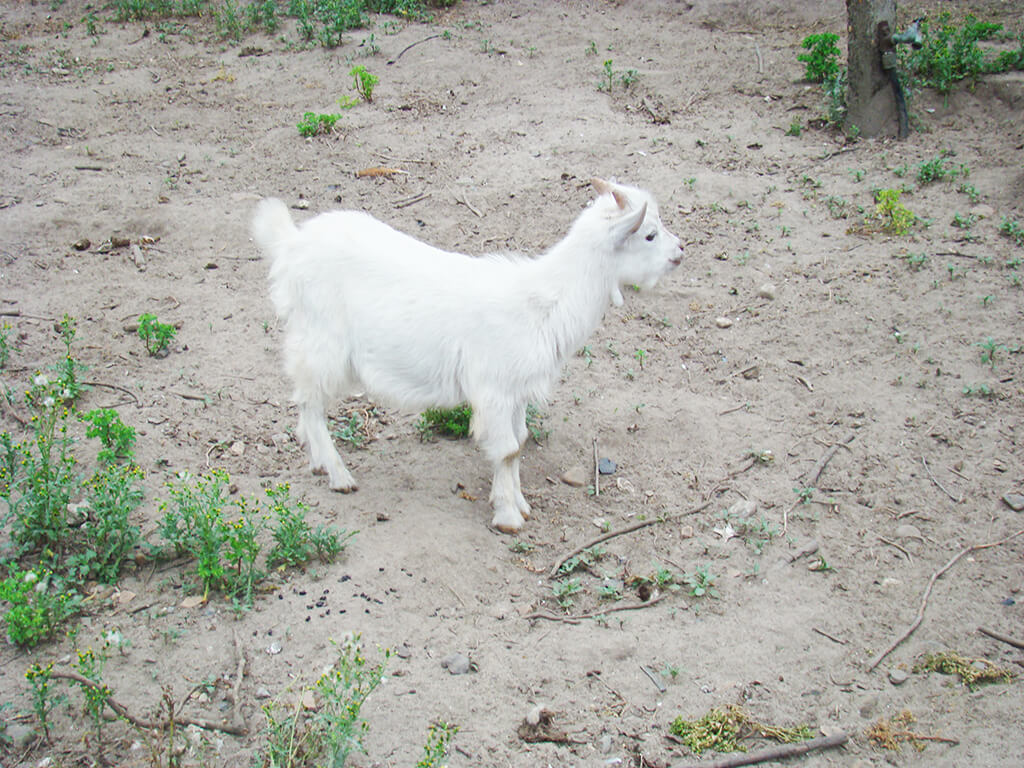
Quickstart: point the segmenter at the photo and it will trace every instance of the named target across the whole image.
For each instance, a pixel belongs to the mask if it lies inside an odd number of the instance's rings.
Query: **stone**
[[[731,327],[733,325],[733,321],[726,317],[718,317],[715,321],[717,327],[724,329]]]
[[[20,751],[28,748],[36,738],[36,733],[34,729],[28,725],[16,722],[12,722],[7,725],[6,732],[7,737],[10,741],[11,745],[15,750]]]
[[[602,475],[610,475],[615,473],[617,469],[616,463],[610,459],[606,458],[601,458],[598,462],[598,472]]]
[[[229,452],[236,457],[240,457],[244,454],[245,450],[245,444],[241,441],[235,441],[230,445]]]
[[[904,670],[900,668],[894,668],[889,671],[888,676],[890,683],[897,686],[906,682],[910,675]]]
[[[776,288],[774,284],[770,283],[766,283],[759,288],[757,294],[759,298],[763,298],[769,300],[774,300],[776,297]]]
[[[895,536],[900,539],[915,539],[923,541],[923,537],[920,532],[915,526],[908,524],[902,524],[895,529]]]
[[[460,675],[465,674],[471,671],[472,665],[469,658],[458,652],[447,655],[441,662],[442,667],[447,669],[451,675]]]
[[[1020,512],[1024,511],[1024,494],[1014,493],[1010,493],[1008,492],[1002,496],[1002,499],[1013,511]]]
[[[588,476],[586,469],[581,466],[575,466],[568,469],[560,475],[560,480],[567,485],[574,487],[582,487],[587,484]]]
[[[729,507],[727,513],[729,518],[750,518],[757,512],[757,503],[751,500],[741,499]]]

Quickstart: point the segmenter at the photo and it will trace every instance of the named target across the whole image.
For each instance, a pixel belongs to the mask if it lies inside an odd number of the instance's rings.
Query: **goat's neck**
[[[611,302],[612,293],[616,286],[614,276],[610,269],[611,252],[592,248],[586,249],[573,242],[571,234],[543,257],[544,280],[557,289],[557,299],[547,319],[547,330],[555,344],[558,356],[563,361],[585,342],[600,323]]]

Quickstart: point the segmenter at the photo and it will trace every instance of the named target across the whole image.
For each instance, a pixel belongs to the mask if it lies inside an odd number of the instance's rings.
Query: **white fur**
[[[270,198],[257,205],[252,228],[255,241],[272,259],[270,274],[271,296],[281,319],[286,322],[285,365],[295,387],[293,397],[299,409],[297,437],[308,446],[313,471],[326,470],[332,488],[346,493],[357,488],[328,433],[324,411],[337,397],[362,390],[370,397],[404,408],[451,407],[466,401],[473,407],[471,433],[493,464],[492,525],[505,532],[517,531],[531,512],[520,488],[519,459],[527,434],[525,411],[528,402],[544,402],[566,358],[581,346],[598,325],[610,303],[621,304],[624,283],[651,287],[681,260],[680,240],[663,228],[654,197],[636,188],[594,180],[599,197],[579,216],[564,239],[538,258],[476,258],[435,248],[397,231],[365,213],[350,211],[324,213],[296,228],[284,203]]]

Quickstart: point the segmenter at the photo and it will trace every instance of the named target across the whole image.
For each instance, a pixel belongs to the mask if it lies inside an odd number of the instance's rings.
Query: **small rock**
[[[229,448],[229,452],[236,457],[240,457],[244,454],[245,450],[245,444],[241,441],[234,441]]]
[[[301,210],[305,210],[309,208],[309,202],[304,199],[299,199],[292,207],[295,209]]]
[[[270,655],[276,655],[281,653],[281,647],[279,643],[275,641],[269,645],[266,649],[266,653]]]
[[[970,207],[970,212],[979,218],[991,218],[995,215],[995,211],[992,206],[985,204],[978,204]]]
[[[904,670],[900,668],[894,668],[889,671],[888,677],[890,682],[894,685],[898,686],[906,682],[910,675]]]
[[[606,733],[601,736],[599,740],[599,751],[603,754],[608,754],[612,750],[613,744],[612,736]]]
[[[859,714],[864,719],[872,719],[876,713],[878,709],[879,700],[877,695],[869,696],[862,701],[859,708]]]
[[[447,669],[451,675],[460,675],[465,674],[471,671],[472,665],[469,658],[458,652],[447,655],[441,662],[442,667]]]
[[[1013,511],[1020,512],[1024,511],[1024,494],[1014,493],[1007,493],[1002,496],[1002,499]]]
[[[742,499],[730,506],[727,513],[729,518],[737,517],[740,518],[750,518],[757,512],[757,506],[756,502],[750,500]]]
[[[600,458],[598,464],[598,472],[602,475],[610,475],[615,473],[617,469],[616,463],[610,459],[606,458]]]
[[[897,527],[894,532],[896,537],[900,539],[915,539],[923,541],[923,537],[920,532],[915,526],[908,524],[904,524]]]
[[[18,751],[27,749],[36,738],[36,731],[31,727],[21,723],[14,722],[7,725],[6,732],[7,737],[10,741],[13,748]]]
[[[731,319],[724,317],[718,317],[715,321],[717,327],[724,329],[731,327],[733,325],[733,321]]]
[[[395,655],[399,658],[407,660],[412,657],[412,650],[408,644],[404,643],[400,646],[395,649]]]
[[[87,238],[82,238],[72,243],[72,248],[78,251],[84,251],[90,248],[92,242]]]
[[[306,689],[302,694],[300,701],[304,710],[313,711],[317,709],[317,705],[315,692],[311,689]]]
[[[573,487],[583,487],[587,482],[588,478],[586,470],[581,466],[574,466],[564,472],[560,475],[560,480],[564,483]]]
[[[757,293],[758,297],[770,300],[774,300],[776,296],[776,288],[774,284],[770,283],[766,283],[759,288]]]
[[[266,687],[261,686],[256,689],[255,694],[255,698],[260,700],[272,698],[272,694],[270,692]]]

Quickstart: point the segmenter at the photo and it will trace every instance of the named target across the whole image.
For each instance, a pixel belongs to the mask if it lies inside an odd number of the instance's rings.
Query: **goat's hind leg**
[[[330,488],[343,493],[347,493],[357,490],[357,485],[337,451],[327,427],[327,423],[323,406],[319,401],[304,401],[297,397],[296,401],[300,410],[297,431],[298,439],[306,445],[309,453],[311,470],[315,473],[324,472],[328,475]]]

